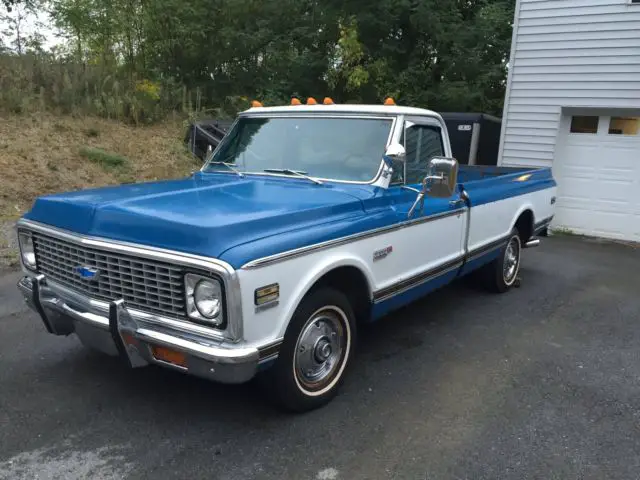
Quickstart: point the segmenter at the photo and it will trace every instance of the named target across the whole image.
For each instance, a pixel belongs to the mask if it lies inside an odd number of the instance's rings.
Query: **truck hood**
[[[223,252],[235,246],[295,229],[304,229],[318,224],[361,216],[363,212],[361,198],[365,191],[336,184],[315,185],[303,179],[248,176],[242,178],[228,174],[208,174],[198,173],[186,179],[111,187],[45,196],[38,198],[25,218],[77,233],[220,258]]]

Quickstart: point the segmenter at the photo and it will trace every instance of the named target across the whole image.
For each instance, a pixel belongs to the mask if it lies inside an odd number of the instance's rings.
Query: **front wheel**
[[[519,273],[522,245],[518,230],[514,228],[511,233],[507,244],[502,248],[498,257],[484,268],[485,277],[485,285],[491,290],[498,293],[503,293],[510,289],[516,282]]]
[[[336,395],[353,352],[355,341],[355,318],[348,299],[340,292],[330,288],[320,288],[309,293],[299,305],[288,327],[280,353],[270,373],[273,384],[269,387],[274,389],[273,393],[277,402],[286,409],[299,412],[311,410],[326,404]]]

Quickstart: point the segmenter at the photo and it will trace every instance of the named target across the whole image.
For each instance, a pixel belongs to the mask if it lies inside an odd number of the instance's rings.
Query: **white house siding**
[[[563,108],[573,109],[586,108],[601,110],[640,108],[640,4],[632,4],[627,0],[517,0],[514,31],[499,157],[499,164],[510,165],[549,166],[553,163],[559,124]]]

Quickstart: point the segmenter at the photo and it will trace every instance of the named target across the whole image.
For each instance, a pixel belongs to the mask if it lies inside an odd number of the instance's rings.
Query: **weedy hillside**
[[[35,197],[42,194],[130,182],[182,177],[201,165],[185,148],[182,143],[184,131],[182,122],[169,121],[151,126],[133,127],[120,122],[97,118],[62,116],[40,113],[31,115],[3,115],[0,122],[0,268],[17,264],[17,254],[13,229],[16,219],[30,207]]]

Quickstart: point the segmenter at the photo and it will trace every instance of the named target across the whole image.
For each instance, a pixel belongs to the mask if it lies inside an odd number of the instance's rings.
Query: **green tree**
[[[512,0],[220,0],[46,0],[54,24],[66,35],[72,54],[54,57],[89,105],[99,105],[102,112],[113,111],[105,105],[130,105],[122,113],[141,110],[140,101],[154,100],[143,108],[169,109],[199,107],[232,110],[246,107],[250,98],[258,98],[270,104],[288,102],[291,96],[333,97],[336,101],[378,103],[390,94],[400,103],[444,110],[500,112],[504,94],[514,5]],[[2,0],[13,5],[24,2],[16,0]],[[21,37],[19,51],[26,46]]]

